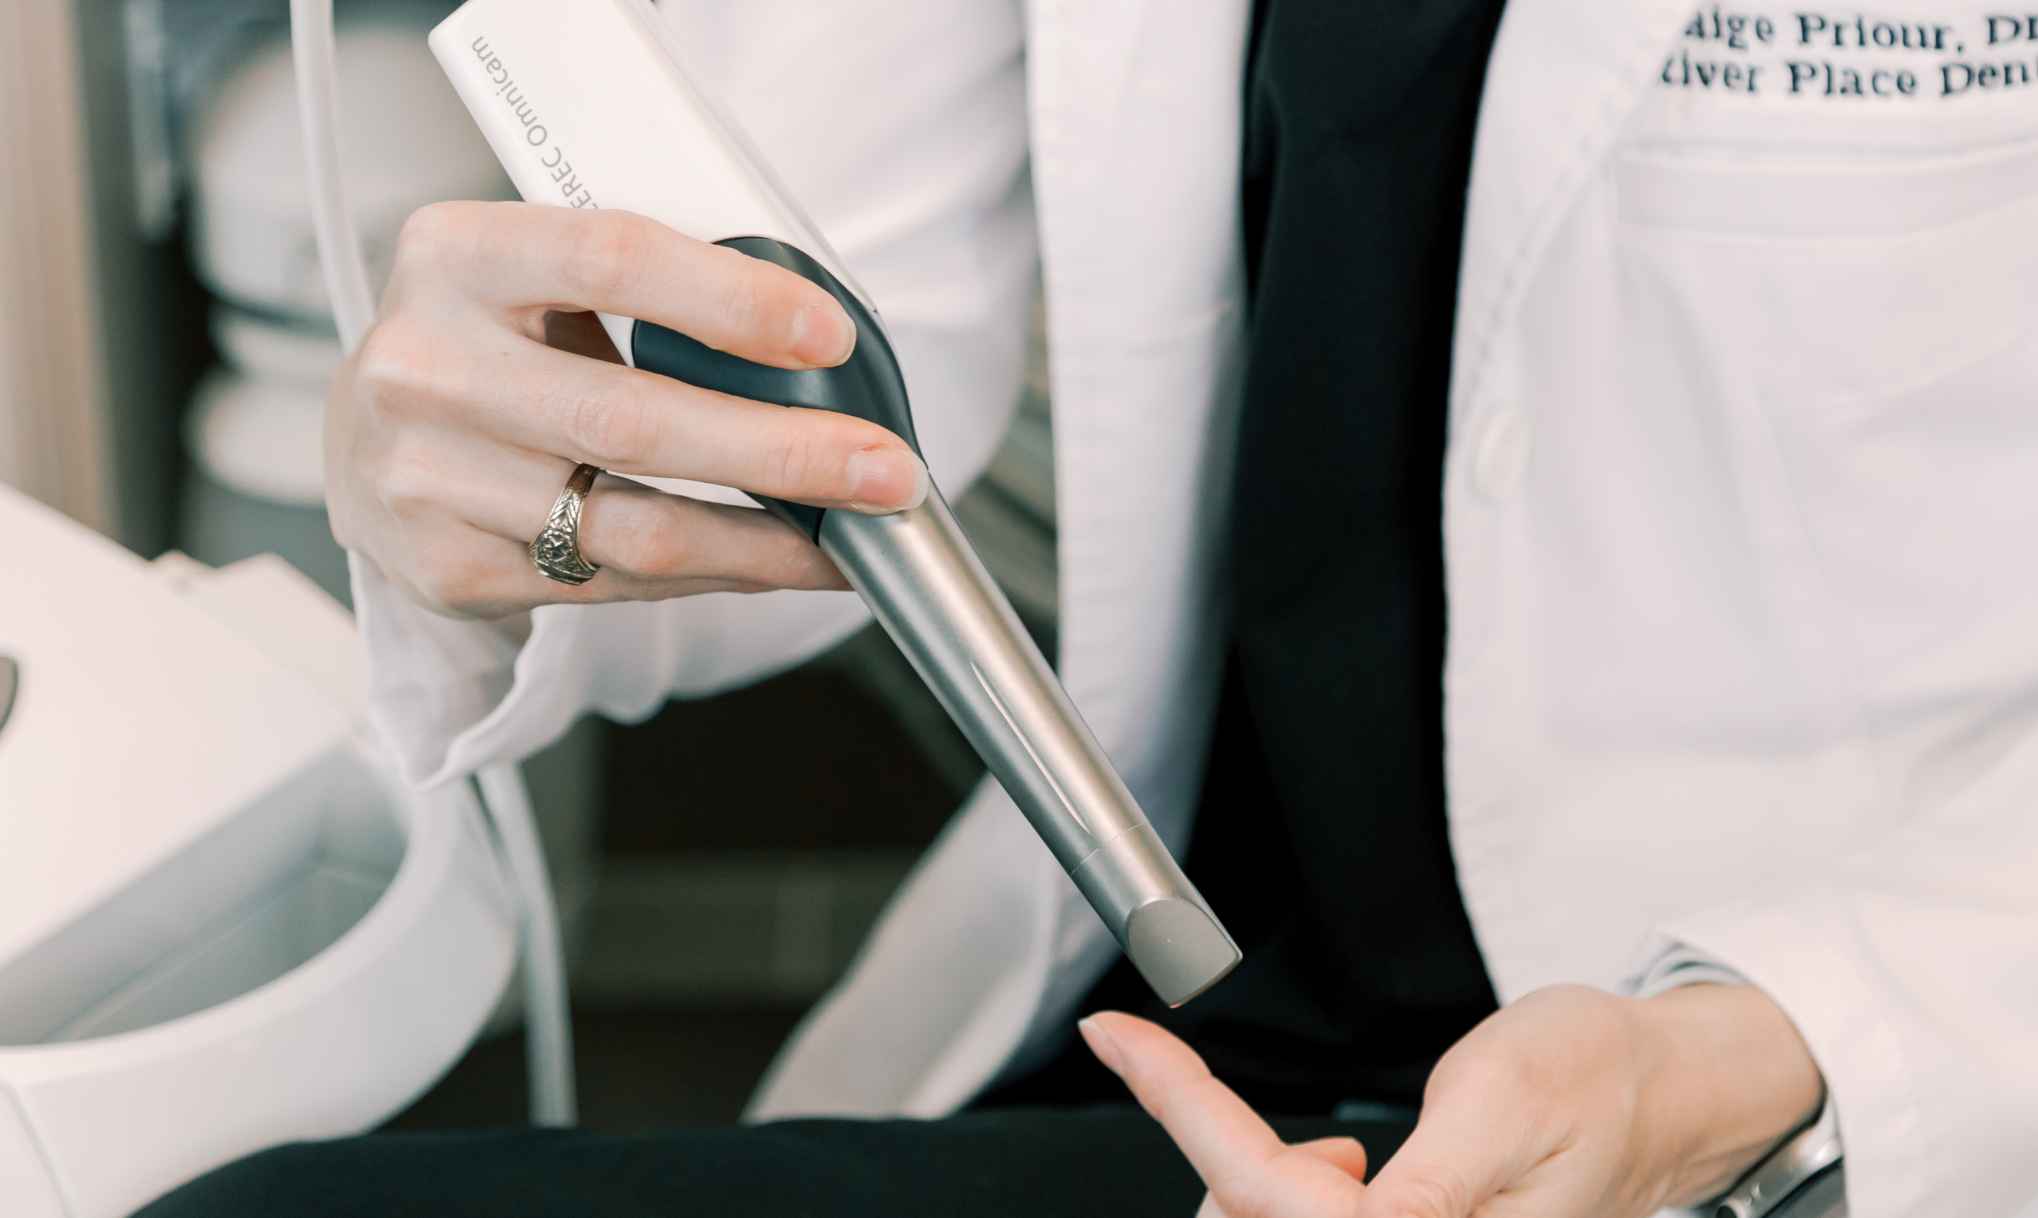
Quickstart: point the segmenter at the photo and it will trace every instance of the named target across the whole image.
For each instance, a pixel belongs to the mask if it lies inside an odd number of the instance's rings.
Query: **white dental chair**
[[[361,730],[362,668],[352,624],[325,596],[278,561],[256,560],[220,570],[148,562],[0,487],[0,654],[19,670],[12,710],[0,706],[0,1213],[9,1218],[116,1218],[211,1167],[278,1141],[360,1132],[399,1110],[441,1076],[482,1028],[509,978],[517,940],[516,910],[500,879],[478,803],[464,785],[417,797],[391,781]]]

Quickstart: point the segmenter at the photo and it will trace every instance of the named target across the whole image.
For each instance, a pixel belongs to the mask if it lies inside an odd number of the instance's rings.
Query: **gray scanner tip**
[[[1124,941],[1127,955],[1158,996],[1170,1007],[1179,1007],[1204,992],[1228,974],[1242,959],[1241,951],[1214,919],[1195,903],[1177,898],[1161,898],[1137,907],[1128,918]]]

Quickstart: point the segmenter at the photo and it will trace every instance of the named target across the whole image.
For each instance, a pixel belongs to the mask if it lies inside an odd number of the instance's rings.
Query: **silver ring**
[[[584,463],[577,466],[552,506],[546,525],[528,547],[530,559],[539,572],[554,582],[575,586],[588,582],[602,568],[586,561],[579,550],[578,533],[584,504],[600,469]]]

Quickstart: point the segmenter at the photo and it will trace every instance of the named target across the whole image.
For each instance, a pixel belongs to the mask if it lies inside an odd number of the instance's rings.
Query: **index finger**
[[[849,414],[753,402],[633,368],[621,367],[515,339],[504,355],[433,345],[431,338],[377,331],[362,345],[360,376],[392,387],[383,396],[434,425],[476,430],[516,447],[597,466],[620,475],[685,478],[825,507],[848,506],[870,511],[895,511],[917,505],[929,491],[925,465],[900,437],[879,425]]]
[[[686,334],[709,346],[756,362],[796,369],[837,365],[848,357],[856,337],[853,323],[832,296],[800,275],[732,249],[698,241],[645,216],[614,210],[593,211],[520,203],[457,202],[432,205],[414,214],[400,241],[400,258],[426,261],[432,273],[456,277],[473,298],[504,309],[590,310],[652,322]]]
[[[1143,1108],[1161,1124],[1212,1192],[1224,1193],[1250,1186],[1287,1147],[1275,1131],[1227,1086],[1213,1076],[1199,1055],[1176,1037],[1148,1021],[1117,1012],[1104,1012],[1087,1018],[1078,1026],[1096,1055],[1122,1079]]]

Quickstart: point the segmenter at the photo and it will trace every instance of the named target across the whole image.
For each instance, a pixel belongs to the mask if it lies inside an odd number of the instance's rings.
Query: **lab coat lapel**
[[[1508,325],[1536,266],[1579,190],[1606,154],[1689,9],[1689,0],[1513,0],[1505,10],[1483,92],[1469,190],[1451,390],[1453,435],[1458,434],[1483,389],[1495,338]]]
[[[1454,342],[1445,496],[1445,552],[1451,623],[1445,678],[1447,803],[1450,837],[1459,883],[1489,973],[1505,998],[1512,998],[1539,948],[1513,932],[1509,911],[1521,899],[1518,836],[1532,830],[1518,818],[1489,814],[1465,775],[1473,757],[1489,769],[1497,763],[1473,744],[1493,715],[1491,705],[1462,691],[1468,664],[1503,665],[1517,661],[1493,650],[1508,608],[1494,596],[1495,573],[1509,558],[1467,517],[1460,485],[1476,481],[1482,452],[1502,451],[1509,424],[1529,408],[1504,356],[1539,267],[1586,185],[1601,168],[1689,13],[1688,0],[1513,0],[1505,10],[1483,92],[1470,179]],[[1500,781],[1532,781],[1526,773]]]

